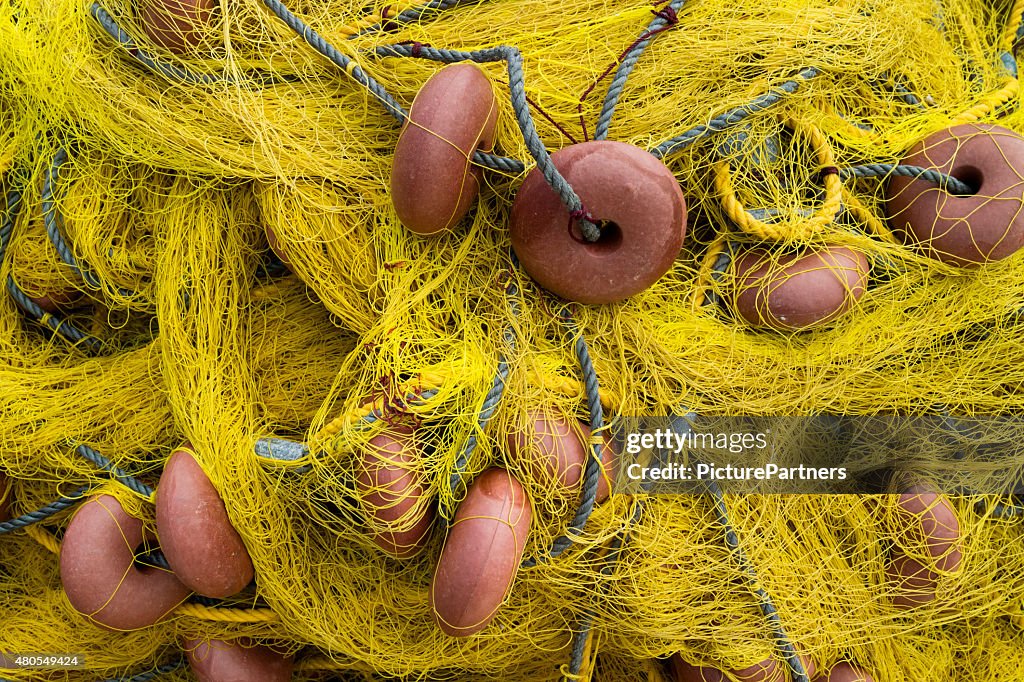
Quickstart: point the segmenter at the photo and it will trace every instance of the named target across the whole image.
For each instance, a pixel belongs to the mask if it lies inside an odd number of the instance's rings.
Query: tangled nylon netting
[[[510,457],[507,436],[528,430],[531,411],[546,410],[599,431],[621,414],[1014,414],[1024,411],[1024,351],[1019,341],[1024,279],[1020,254],[969,269],[942,262],[896,238],[882,208],[885,186],[909,147],[930,134],[960,123],[989,122],[1024,133],[1014,53],[1024,4],[975,0],[678,0],[667,6],[612,0],[554,3],[538,0],[409,3],[222,0],[196,44],[178,55],[152,42],[134,3],[7,0],[0,5],[0,281],[0,461],[13,522],[0,524],[0,651],[84,653],[87,669],[59,673],[60,679],[192,679],[182,663],[183,639],[269,641],[295,655],[296,679],[669,680],[666,658],[735,671],[771,657],[808,680],[796,652],[812,658],[819,672],[847,659],[885,682],[1024,680],[1024,559],[1017,506],[991,496],[954,497],[963,561],[941,581],[936,599],[909,611],[893,606],[898,590],[885,571],[894,550],[927,562],[930,549],[907,535],[897,497],[846,496],[622,495],[594,504],[595,461],[571,492],[553,485],[528,457]],[[509,210],[526,173],[558,148],[596,137],[635,144],[665,161],[686,195],[690,226],[680,255],[658,283],[620,304],[567,305],[531,282],[510,251]],[[190,597],[167,620],[133,632],[103,631],[73,609],[63,589],[57,552],[74,510],[88,494],[111,494],[152,531],[159,476],[170,454],[188,440],[252,558],[256,585],[222,601]],[[454,229],[430,239],[410,234],[394,215],[388,182],[402,117],[439,62],[475,58],[494,87],[499,105],[494,152],[475,156],[484,184],[473,211]],[[428,594],[447,526],[472,480],[496,463],[521,480],[534,510],[522,568],[494,621],[473,637],[451,638],[436,626]],[[863,293],[837,321],[806,332],[753,329],[735,309],[736,257],[758,244],[776,261],[797,249],[846,246],[865,255],[872,271]],[[438,514],[424,552],[400,561],[380,551],[356,492],[362,457],[374,436],[414,427],[424,456],[412,464]],[[266,232],[273,232],[293,274],[269,253]],[[879,451],[850,466],[870,471],[889,455]],[[5,679],[50,679],[41,671],[7,670]],[[1001,464],[1019,474],[1024,454],[1011,450]],[[151,542],[139,560],[160,563]],[[933,175],[938,186],[968,179]]]

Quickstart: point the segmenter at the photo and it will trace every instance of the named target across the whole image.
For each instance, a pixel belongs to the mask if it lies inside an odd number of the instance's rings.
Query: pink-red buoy
[[[141,17],[141,22],[148,37],[156,44],[176,54],[185,54],[199,46],[203,42],[204,30],[210,24],[215,5],[215,0],[145,0]]]
[[[436,621],[441,630],[450,636],[465,637],[481,631],[491,622],[511,589],[523,557],[533,515],[530,501],[521,483],[506,470],[495,467],[483,472],[471,485],[464,500],[459,505],[440,556],[431,587],[430,598]]]
[[[391,180],[392,202],[400,220],[409,230],[421,235],[435,235],[451,228],[465,216],[479,192],[482,177],[480,168],[472,166],[471,157],[476,150],[489,151],[493,145],[498,106],[493,86],[482,70],[473,63],[460,63],[446,66],[429,79],[416,96],[395,149]]]
[[[804,330],[829,323],[850,310],[866,291],[870,264],[864,254],[849,248],[835,246],[802,253],[774,257],[765,249],[757,248],[742,254],[735,263],[736,287],[735,307],[740,316],[751,325],[768,327],[788,331]]]
[[[260,645],[244,638],[232,640],[186,640],[184,646],[191,669],[200,682],[288,682],[292,679],[293,657],[279,653],[264,645]]]
[[[541,286],[565,299],[590,304],[606,304],[623,300],[650,287],[670,269],[680,251],[686,231],[687,213],[682,191],[671,171],[650,153],[629,144],[609,141],[590,141],[567,147],[551,155],[552,162],[576,193],[591,216],[603,226],[601,239],[593,243],[585,240],[576,221],[537,168],[530,172],[517,194],[511,212],[510,230],[513,248],[526,272]]]
[[[181,581],[191,589],[203,595],[216,598],[226,598],[244,589],[254,578],[254,569],[245,545],[228,518],[225,506],[218,492],[195,459],[190,448],[186,446],[174,452],[167,462],[157,490],[156,511],[157,529],[163,551],[170,566]]]
[[[955,195],[926,180],[894,176],[887,183],[885,212],[896,233],[931,257],[956,265],[969,266],[1005,258],[1019,250],[1024,243],[1024,138],[1010,129],[992,124],[968,123],[936,132],[912,147],[900,164],[929,168],[954,177],[972,186],[971,195]]]
[[[372,539],[382,550],[396,558],[410,558],[420,553],[424,547],[434,518],[433,506],[422,500],[426,495],[424,482],[418,466],[422,457],[421,447],[413,430],[407,427],[396,427],[371,439],[363,458],[357,481],[360,501],[365,515],[372,526],[376,528]],[[402,523],[404,530],[392,530],[387,527]]]
[[[874,682],[872,677],[867,673],[846,662],[840,662],[827,672],[820,676],[813,679],[813,682]]]
[[[136,551],[143,543],[143,522],[127,513],[115,497],[108,495],[98,495],[83,503],[71,520],[64,535],[60,557],[60,574],[65,593],[74,608],[101,626],[114,630],[137,630],[152,625],[169,615],[188,596],[189,591],[172,572],[150,567],[140,567],[135,564]]]

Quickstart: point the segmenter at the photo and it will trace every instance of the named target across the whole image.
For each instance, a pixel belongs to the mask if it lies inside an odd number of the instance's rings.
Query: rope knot
[[[833,175],[839,175],[840,172],[837,166],[826,166],[821,169],[818,174],[818,178],[819,182],[824,182],[828,176]]]
[[[651,10],[652,14],[664,20],[669,26],[673,26],[677,24],[679,20],[678,17],[677,12],[670,4],[660,10]]]
[[[570,218],[574,221],[586,220],[590,222],[595,222],[592,216],[586,208],[582,206],[578,209],[574,210],[570,212]]]
[[[571,232],[573,223],[578,223],[580,227],[580,232],[585,240],[589,242],[597,242],[601,237],[601,229],[597,221],[581,203],[580,208],[570,212],[570,230]]]
[[[430,47],[430,45],[425,43],[421,43],[417,41],[402,41],[398,43],[398,45],[407,46],[411,46],[410,56],[414,58],[419,58],[421,55],[422,48],[426,47]]]
[[[381,30],[385,32],[389,32],[399,29],[399,23],[390,19],[390,15],[395,9],[394,7],[389,5],[384,7],[381,11],[380,18],[381,16]]]

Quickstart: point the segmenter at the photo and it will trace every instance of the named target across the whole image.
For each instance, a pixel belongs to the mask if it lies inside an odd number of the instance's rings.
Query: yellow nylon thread
[[[538,292],[523,283],[520,316],[513,320],[499,280],[508,264],[508,209],[522,178],[483,170],[482,193],[466,221],[438,240],[411,239],[392,215],[387,178],[398,127],[372,99],[281,26],[259,0],[233,2],[214,35],[231,39],[213,60],[188,60],[197,70],[223,67],[238,78],[216,86],[179,85],[140,66],[99,32],[81,4],[19,0],[0,13],[0,153],[32,175],[2,268],[35,293],[88,288],[59,264],[44,231],[39,194],[42,170],[62,132],[75,147],[58,196],[68,242],[105,284],[69,317],[111,345],[95,357],[41,337],[6,298],[0,309],[0,468],[18,480],[19,508],[40,508],[68,486],[104,480],[104,474],[59,444],[69,436],[91,444],[120,467],[155,480],[168,453],[189,438],[252,554],[260,590],[288,622],[218,622],[197,617],[117,635],[85,627],[61,599],[56,556],[15,532],[0,539],[1,651],[39,642],[81,642],[96,680],[149,669],[180,644],[181,626],[207,638],[280,639],[325,651],[365,673],[398,678],[555,682],[580,603],[594,608],[601,644],[594,682],[647,682],[672,652],[732,670],[769,655],[766,627],[703,499],[649,499],[613,577],[599,578],[600,552],[630,513],[616,496],[598,507],[575,549],[547,564],[521,572],[495,622],[471,644],[449,641],[434,627],[427,597],[441,531],[418,559],[390,560],[371,543],[352,494],[373,429],[353,429],[384,376],[418,381],[423,368],[437,369],[438,396],[410,410],[430,451],[408,466],[424,480],[426,502],[442,501],[455,456],[470,433],[480,436],[466,478],[495,463],[509,467],[525,486],[536,513],[526,552],[535,557],[563,530],[577,503],[537,472],[533,458],[508,456],[508,435],[525,427],[527,409],[556,408],[571,421],[587,417],[574,349]],[[840,194],[858,230],[834,221],[808,240],[860,248],[883,275],[841,324],[794,336],[752,331],[739,321],[693,310],[710,281],[709,262],[728,229],[713,186],[713,149],[733,129],[665,159],[686,193],[692,229],[669,274],[648,290],[615,307],[579,307],[579,323],[593,355],[608,412],[663,413],[679,405],[700,411],[793,414],[908,412],[941,404],[960,414],[1024,413],[1024,363],[1013,313],[1024,299],[1024,275],[1017,257],[967,273],[930,260],[887,236],[879,181],[852,182]],[[1013,18],[976,0],[945,1],[941,30],[932,1],[716,3],[688,1],[678,27],[657,37],[627,82],[612,128],[614,139],[645,147],[706,122],[707,112],[740,108],[781,77],[813,63],[824,70],[777,107],[828,134],[836,166],[898,162],[907,148],[967,111],[1022,132],[1024,115],[1000,104],[1011,90],[997,58]],[[969,499],[957,504],[966,558],[954,598],[903,616],[888,606],[895,587],[886,579],[887,547],[927,560],[927,548],[887,522],[886,503],[869,510],[861,499],[730,499],[731,518],[790,636],[824,669],[848,655],[876,678],[898,669],[909,679],[995,679],[1024,662],[1007,604],[1024,589],[1019,523],[976,523]],[[362,67],[405,104],[439,66],[433,62],[365,57],[378,44],[405,41],[470,49],[508,43],[523,51],[527,94],[565,130],[575,131],[579,94],[638,36],[651,17],[649,4],[586,1],[571,8],[538,0],[464,4],[392,31],[356,36],[348,28],[383,15],[384,4],[330,0],[293,7],[327,37],[351,36]],[[732,157],[734,190],[785,210],[795,187],[817,189],[801,134],[750,182],[742,152]],[[323,445],[304,473],[274,469],[252,455],[252,442],[268,434]],[[506,97],[503,64],[484,65],[500,96],[496,149],[531,164]],[[487,430],[479,434],[476,417],[502,353],[512,361],[506,394]],[[275,230],[297,274],[262,275],[266,227]],[[779,132],[772,112],[752,115],[740,125],[755,150]],[[110,11],[145,45],[137,8],[125,0],[110,0]],[[863,85],[887,73],[929,105],[912,108],[887,88]],[[554,125],[536,115],[540,135],[551,152],[565,144]],[[589,127],[600,109],[600,87],[582,108]],[[836,116],[871,124],[880,134],[846,129]],[[727,271],[713,289],[728,292],[735,276]],[[509,325],[518,339],[513,351],[500,338]],[[745,244],[756,240],[735,228],[729,237]],[[978,98],[978,83],[994,84],[995,93]],[[782,438],[783,459],[799,444]],[[141,292],[130,301],[116,287]]]
[[[298,671],[348,671],[361,672],[371,674],[375,672],[371,667],[361,664],[357,661],[338,661],[325,656],[319,656],[302,659],[296,662],[294,668]]]
[[[881,239],[890,243],[897,243],[897,240],[883,220],[876,216],[865,207],[859,198],[858,198],[844,187],[842,197],[844,206],[849,213],[858,221],[866,225],[870,231],[877,235]]]
[[[310,446],[315,449],[327,440],[336,436],[346,428],[364,420],[367,416],[382,411],[388,402],[383,396],[372,401],[367,402],[336,417],[310,438]],[[424,372],[419,375],[419,380],[403,383],[396,395],[407,396],[442,387],[446,381],[445,373],[438,372]],[[531,378],[544,387],[568,395],[577,395],[584,390],[584,382],[564,377],[557,377],[532,373]],[[614,405],[614,398],[608,390],[602,388],[600,392],[602,403],[606,408]],[[299,466],[305,463],[305,459],[282,462],[273,459],[267,461],[284,466]]]
[[[653,660],[645,660],[643,666],[644,672],[647,674],[646,682],[665,682],[665,677],[659,665]]]

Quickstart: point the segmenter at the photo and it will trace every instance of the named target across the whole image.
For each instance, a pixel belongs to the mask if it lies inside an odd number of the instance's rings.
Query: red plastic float
[[[592,141],[565,147],[550,158],[592,216],[602,227],[602,237],[596,242],[585,241],[578,225],[537,168],[529,173],[514,201],[510,225],[513,248],[526,272],[541,286],[565,299],[590,304],[606,304],[623,300],[650,287],[670,269],[679,252],[685,235],[687,216],[684,196],[672,172],[650,153],[629,144],[610,141]]]
[[[388,433],[379,434],[370,440],[357,481],[363,512],[374,529],[385,528],[374,533],[373,540],[384,551],[397,558],[408,558],[416,555],[423,549],[435,515],[432,506],[422,502],[425,492],[424,482],[416,467],[421,457],[420,447],[412,429],[407,427],[395,427]],[[406,530],[389,530],[399,523]]]
[[[509,455],[514,458],[533,457],[534,466],[534,476],[548,480],[567,491],[576,492],[580,486],[580,480],[590,457],[589,437],[591,432],[589,427],[581,424],[582,438],[573,432],[570,422],[559,414],[540,410],[532,410],[527,413],[529,427],[526,432],[509,434],[507,441]],[[602,473],[599,478],[596,499],[597,503],[603,502],[608,496],[615,473],[615,452],[608,436],[606,434],[601,456]]]
[[[482,70],[472,62],[448,65],[430,78],[416,96],[396,146],[391,179],[392,202],[400,220],[410,230],[421,235],[435,235],[453,227],[465,216],[479,192],[482,177],[480,168],[472,165],[471,156],[476,150],[491,151],[499,106],[492,85]]]
[[[215,7],[215,0],[148,0],[143,8],[141,19],[145,32],[153,42],[177,54],[184,54],[200,45],[203,39],[203,27],[209,24]]]
[[[472,635],[487,627],[510,591],[523,557],[532,519],[532,508],[522,484],[504,469],[495,467],[485,471],[474,481],[456,513],[440,556],[431,587],[430,598],[436,621],[442,631],[451,636],[460,637]]]
[[[742,669],[729,671],[735,679],[745,682],[788,682],[791,678],[788,666],[779,663],[772,659],[766,659],[760,662]],[[674,654],[669,661],[675,682],[730,682],[730,678],[720,669],[703,666],[694,666],[683,660],[681,656]],[[813,678],[816,672],[816,666],[812,658],[805,655],[800,655],[800,659],[809,678]]]
[[[189,591],[172,572],[152,567],[141,567],[135,564],[136,552],[143,543],[143,522],[127,513],[115,497],[108,495],[99,495],[83,503],[70,522],[64,536],[60,557],[60,571],[63,587],[73,607],[100,625],[113,630],[134,630],[150,626],[169,615],[188,595]]]
[[[846,247],[830,247],[801,254],[784,255],[775,258],[765,249],[757,248],[742,254],[735,263],[736,281],[735,307],[740,316],[751,325],[768,327],[789,331],[803,330],[826,324],[850,310],[866,291],[869,269],[868,261],[864,254]]]
[[[867,673],[845,662],[840,662],[833,667],[828,673],[814,679],[813,682],[873,682],[873,678]]]
[[[967,196],[954,195],[925,180],[893,176],[886,187],[886,213],[893,227],[907,242],[918,245],[930,256],[948,263],[967,266],[1005,258],[1024,246],[1024,137],[1013,131],[993,124],[967,123],[937,132],[911,148],[900,163],[938,170],[972,186],[976,192]]]
[[[194,458],[190,449],[186,446],[174,452],[167,462],[157,490],[156,511],[157,530],[165,557],[179,579],[192,590],[208,597],[223,598],[236,594],[253,580],[254,570],[247,549],[228,518],[226,509],[217,491]]]
[[[915,484],[907,488],[900,496],[897,515],[906,543],[911,546],[924,544],[930,559],[927,565],[898,551],[894,552],[886,569],[887,579],[894,584],[897,590],[893,597],[893,605],[900,609],[908,609],[931,602],[936,598],[939,584],[943,576],[958,572],[962,561],[960,526],[954,508],[947,498],[929,485]]]
[[[293,657],[281,654],[266,646],[257,644],[245,638],[233,640],[186,640],[184,646],[191,669],[200,682],[288,682],[292,679]]]

